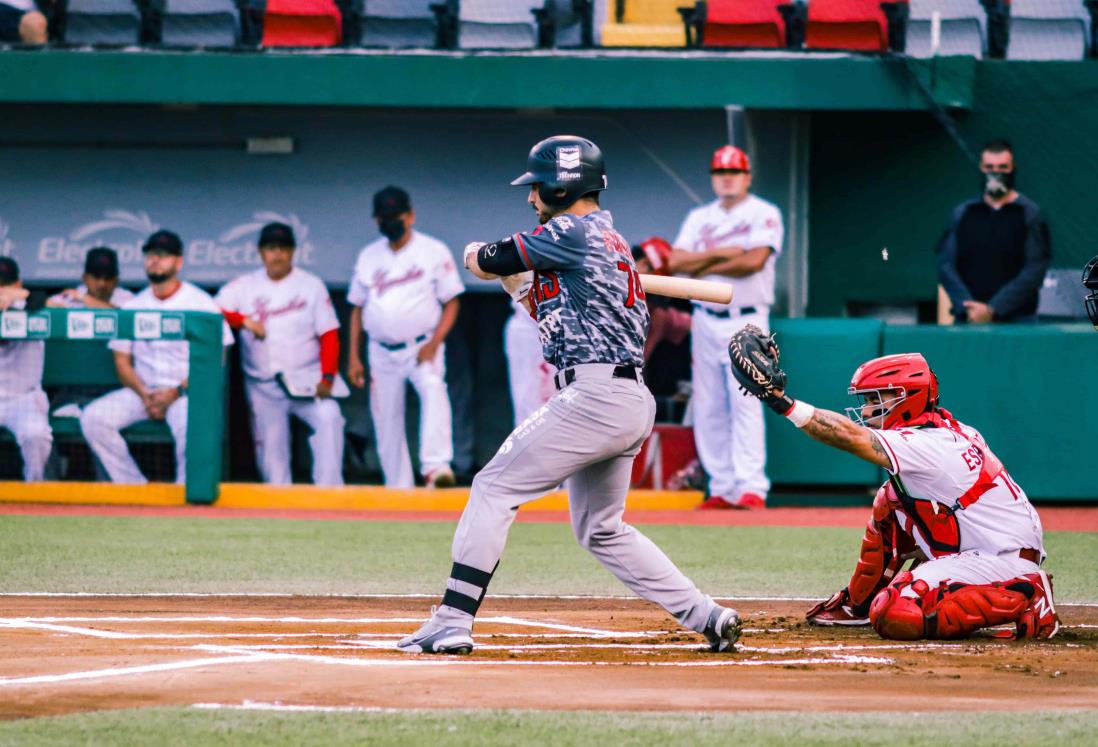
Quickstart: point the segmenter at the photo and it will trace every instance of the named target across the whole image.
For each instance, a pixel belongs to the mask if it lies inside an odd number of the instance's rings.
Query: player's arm
[[[687,274],[692,275],[707,274],[713,266],[742,255],[745,250],[741,247],[721,247],[699,252],[695,252],[683,249],[673,249],[669,261],[669,269],[672,274]]]
[[[351,309],[349,324],[348,343],[349,348],[348,353],[347,375],[350,382],[353,386],[360,388],[365,387],[365,370],[362,360],[362,350],[363,330],[362,321],[363,307],[355,305]]]
[[[471,243],[465,249],[465,266],[477,276],[486,279],[494,279],[533,270],[541,272],[575,269],[583,265],[587,249],[586,235],[582,224],[576,216],[563,213],[533,231],[517,233],[490,244]]]
[[[761,271],[773,250],[771,246],[762,246],[740,251],[739,254],[714,263],[705,270],[705,274],[718,274],[733,277],[746,277]]]
[[[458,297],[453,297],[443,305],[440,319],[430,339],[424,343],[417,354],[417,363],[431,362],[437,354],[438,349],[452,329],[456,321],[458,315],[460,304]]]
[[[883,445],[870,429],[855,423],[845,416],[833,411],[820,408],[812,408],[811,416],[799,428],[814,439],[820,442],[848,452],[864,460],[891,471],[893,465]],[[793,408],[804,404],[793,399]]]
[[[132,352],[115,350],[113,352],[115,368],[119,381],[123,386],[132,390],[140,396],[144,402],[148,402],[150,398],[150,392],[138,376],[134,367]]]

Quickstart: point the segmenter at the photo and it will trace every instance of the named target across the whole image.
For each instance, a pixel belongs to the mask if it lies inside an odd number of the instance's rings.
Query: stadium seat
[[[162,10],[161,31],[161,43],[168,45],[218,47],[235,46],[239,40],[240,21],[237,9],[231,0],[166,0]]]
[[[836,49],[871,52],[885,52],[889,47],[888,19],[881,7],[881,0],[811,0],[808,5],[805,46],[814,49]]]
[[[786,22],[778,7],[789,4],[787,0],[709,0],[704,6],[704,18],[697,19],[701,22],[700,47],[782,48],[786,46]]]
[[[342,16],[339,9],[332,0],[267,0],[263,21],[262,47],[328,47],[340,45],[342,37]]]
[[[556,0],[547,4],[545,21],[542,25],[542,29],[545,33],[541,46],[550,47],[589,47],[593,45],[593,0]]]
[[[69,0],[66,15],[64,40],[69,43],[86,44],[136,45],[140,40],[141,16],[131,0]]]
[[[979,0],[909,0],[910,11],[908,24],[906,53],[910,56],[924,58],[932,56],[931,20],[934,13],[938,13],[940,18],[940,34],[939,47],[936,54],[943,56],[964,55],[980,58],[984,56],[987,18],[986,13]]]
[[[361,13],[358,43],[364,46],[392,48],[431,48],[438,45],[438,22],[431,6],[439,0],[365,0]]]
[[[1016,60],[1079,60],[1087,56],[1090,33],[1090,16],[1082,0],[1012,0],[1010,4],[1009,39],[1006,58]]]
[[[538,23],[533,11],[543,9],[546,0],[461,0],[458,12],[458,46],[462,48],[487,48],[530,49],[538,46]]]
[[[606,24],[601,30],[601,45],[605,47],[683,47],[687,41],[682,18],[679,13],[678,8],[691,5],[690,0],[627,0],[624,4],[624,14],[615,22]]]

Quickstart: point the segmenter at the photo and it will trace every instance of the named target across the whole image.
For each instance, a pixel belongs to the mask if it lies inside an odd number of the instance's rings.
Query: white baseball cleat
[[[740,636],[741,628],[741,619],[735,610],[718,606],[711,612],[703,634],[709,643],[709,650],[716,653],[735,651],[734,645]]]
[[[407,653],[460,654],[469,654],[473,648],[473,642],[471,631],[464,628],[438,625],[433,619],[427,621],[421,628],[411,635],[400,640],[395,646],[400,650]]]

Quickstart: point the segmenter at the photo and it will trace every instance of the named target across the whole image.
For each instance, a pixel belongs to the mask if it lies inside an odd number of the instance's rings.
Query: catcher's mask
[[[846,408],[847,414],[856,422],[867,427],[882,429],[900,428],[919,416],[936,408],[938,403],[938,382],[924,357],[918,353],[907,353],[876,358],[861,365],[854,373],[848,393],[859,398],[859,406]],[[863,414],[868,408],[870,415]]]
[[[1094,256],[1088,263],[1083,271],[1082,281],[1085,287],[1091,291],[1084,299],[1087,312],[1090,319],[1094,325],[1096,330],[1098,330],[1098,256]]]

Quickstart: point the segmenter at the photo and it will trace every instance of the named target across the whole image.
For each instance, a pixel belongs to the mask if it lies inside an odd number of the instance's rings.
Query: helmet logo
[[[558,170],[564,170],[579,169],[581,165],[581,155],[579,146],[563,146],[557,148],[557,152]]]

